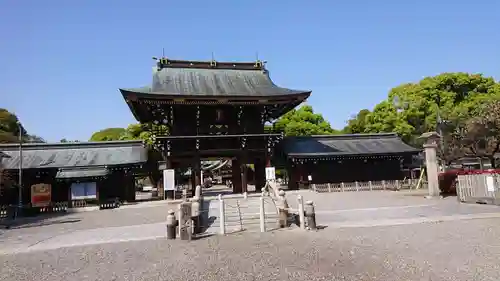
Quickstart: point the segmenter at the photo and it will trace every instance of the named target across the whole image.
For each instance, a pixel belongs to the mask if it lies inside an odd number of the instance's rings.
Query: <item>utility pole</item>
[[[18,120],[17,124],[19,133],[18,132],[19,150],[19,156],[18,177],[18,206],[16,214],[16,218],[21,215],[22,207],[23,206],[22,201],[22,180],[23,172],[22,174],[23,164],[23,157],[22,136],[22,126],[20,122]]]

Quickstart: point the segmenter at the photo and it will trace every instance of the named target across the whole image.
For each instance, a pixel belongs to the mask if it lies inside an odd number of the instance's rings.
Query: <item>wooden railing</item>
[[[339,192],[362,191],[387,190],[416,189],[418,184],[418,179],[407,179],[405,180],[388,180],[378,181],[356,182],[350,182],[315,184],[311,184],[310,189],[316,192]],[[425,182],[422,182],[420,188],[424,188],[426,184]]]

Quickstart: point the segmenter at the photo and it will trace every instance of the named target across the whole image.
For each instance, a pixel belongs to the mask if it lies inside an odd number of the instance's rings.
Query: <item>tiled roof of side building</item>
[[[22,144],[22,151],[23,158],[22,165],[24,169],[55,168],[65,168],[82,167],[99,166],[120,165],[139,164],[147,161],[147,150],[141,141],[113,141],[111,142],[55,143],[51,144]],[[2,163],[5,169],[18,169],[20,162],[19,144],[1,144],[0,149],[11,158],[3,159]]]
[[[340,135],[331,135],[304,137],[286,137],[284,140],[284,151],[287,156],[292,158],[309,157],[334,156],[374,155],[408,153],[417,153],[422,150],[410,146],[403,142],[396,134],[387,133],[381,134],[362,134]]]

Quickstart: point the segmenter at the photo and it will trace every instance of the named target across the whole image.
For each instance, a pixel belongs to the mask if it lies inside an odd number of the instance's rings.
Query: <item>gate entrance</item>
[[[230,170],[233,193],[248,192],[248,175],[250,167],[254,174],[255,190],[260,190],[265,185],[265,167],[270,165],[275,145],[279,143],[283,137],[282,133],[271,130],[265,130],[265,124],[275,120],[307,99],[311,92],[282,88],[275,85],[271,80],[263,61],[243,62],[192,61],[174,60],[159,58],[153,70],[153,79],[151,87],[120,90],[133,114],[139,122],[150,124],[155,136],[157,149],[161,151],[164,159],[160,169],[190,169],[190,187],[202,184],[203,159],[221,158],[230,159]],[[160,131],[153,128],[165,128]],[[173,196],[167,193],[167,199]]]

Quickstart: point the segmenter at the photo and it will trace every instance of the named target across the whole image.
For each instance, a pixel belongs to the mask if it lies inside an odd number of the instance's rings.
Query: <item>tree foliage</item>
[[[360,111],[357,116],[349,120],[344,132],[363,133],[396,132],[406,141],[416,145],[419,136],[423,133],[436,130],[438,119],[451,120],[464,120],[480,114],[479,109],[485,104],[494,99],[500,97],[500,86],[493,78],[485,77],[479,74],[455,73],[445,73],[432,77],[427,77],[416,83],[407,83],[394,88],[390,91],[387,98],[375,106],[371,112],[364,110]]]
[[[101,130],[95,133],[91,136],[90,141],[104,141],[127,140],[143,140],[145,143],[150,145],[154,143],[155,137],[159,135],[168,135],[168,127],[164,125],[159,125],[149,123],[145,124],[131,124],[126,128],[109,128]]]
[[[60,140],[60,143],[77,143],[81,141],[77,140],[69,140],[65,138],[64,138]]]
[[[298,109],[294,109],[286,113],[273,124],[274,128],[279,131],[283,131],[286,136],[304,136],[317,135],[334,134],[338,132],[331,127],[330,123],[325,120],[321,114],[314,112],[313,108],[309,105],[303,105]]]
[[[119,140],[121,136],[127,131],[123,128],[107,128],[96,132],[91,136],[90,141],[98,142],[101,141],[112,141]]]
[[[17,116],[5,109],[0,108],[0,143],[19,143],[19,134],[21,131],[21,137],[23,142],[40,143],[45,143],[44,139],[38,136],[28,134],[26,130],[20,122]]]
[[[478,109],[478,115],[467,120],[464,125],[461,133],[457,134],[460,139],[464,156],[473,156],[482,157],[490,159],[492,166],[495,167],[495,154],[500,151],[500,100],[493,100]]]

